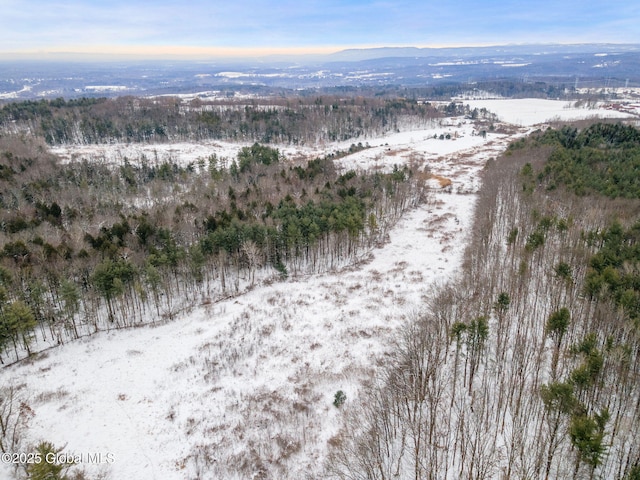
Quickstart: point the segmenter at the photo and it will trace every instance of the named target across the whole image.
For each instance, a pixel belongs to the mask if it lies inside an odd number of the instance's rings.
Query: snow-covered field
[[[339,430],[341,411],[332,405],[336,390],[343,390],[348,398],[344,408],[357,399],[360,387],[384,365],[394,333],[408,314],[422,307],[432,287],[457,275],[472,220],[479,172],[488,158],[497,156],[514,136],[490,134],[485,138],[474,134],[474,126],[463,121],[455,126],[402,132],[366,141],[372,147],[340,160],[344,168],[387,168],[406,163],[428,166],[434,175],[453,181],[446,193],[436,183],[429,202],[405,215],[392,230],[387,244],[372,250],[367,261],[340,272],[263,285],[242,296],[210,305],[194,306],[192,312],[162,326],[107,332],[47,351],[30,360],[0,370],[0,385],[24,385],[25,400],[34,412],[23,447],[41,440],[50,441],[71,453],[85,454],[83,466],[91,476],[103,472],[109,479],[151,479],[222,478],[258,478],[267,471],[274,478],[320,478],[329,439]],[[238,147],[220,143],[209,145],[152,146],[186,162],[215,153],[232,159]],[[525,111],[539,111],[539,101],[503,101],[492,109],[502,118],[525,118]],[[62,155],[98,155],[110,162],[123,157],[124,148],[82,146],[56,149]],[[556,110],[527,115],[526,126],[536,118],[556,118],[577,113],[555,102]],[[86,454],[99,454],[112,461],[101,464],[88,463]],[[291,152],[282,147],[284,155],[310,156],[314,151]],[[450,133],[451,140],[438,140],[440,133]],[[322,150],[328,153],[342,146],[323,146]]]
[[[471,108],[484,108],[497,114],[500,121],[521,126],[531,126],[547,122],[579,120],[593,118],[629,118],[635,116],[629,113],[608,109],[604,103],[600,103],[592,108],[576,107],[574,102],[558,100],[534,99],[491,99],[489,100],[471,100],[467,102]]]

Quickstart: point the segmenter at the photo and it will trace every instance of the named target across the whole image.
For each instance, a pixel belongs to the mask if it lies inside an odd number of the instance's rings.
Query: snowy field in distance
[[[471,100],[463,102],[473,108],[484,108],[496,114],[500,121],[520,126],[531,126],[544,123],[558,121],[569,121],[593,118],[631,118],[635,115],[605,108],[606,104],[600,103],[594,108],[576,107],[573,101],[537,99],[491,99],[487,100]]]

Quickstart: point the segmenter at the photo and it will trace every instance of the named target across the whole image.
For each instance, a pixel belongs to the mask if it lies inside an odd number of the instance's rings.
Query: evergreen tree
[[[36,453],[40,461],[27,464],[26,471],[28,480],[68,480],[69,478],[66,473],[73,464],[69,463],[60,463],[56,461],[62,449],[56,448],[51,442],[41,442],[36,448]]]
[[[28,305],[20,300],[16,300],[7,307],[4,313],[5,320],[7,329],[14,338],[21,338],[24,347],[30,356],[30,344],[32,340],[31,334],[33,329],[37,326],[36,319]]]

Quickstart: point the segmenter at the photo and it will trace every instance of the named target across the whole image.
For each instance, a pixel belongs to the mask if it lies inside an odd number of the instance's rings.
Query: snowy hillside
[[[194,305],[191,311],[163,325],[105,332],[36,354],[34,358],[0,369],[0,385],[19,387],[21,398],[33,411],[20,451],[27,452],[44,439],[74,454],[103,454],[104,463],[85,461],[80,465],[92,479],[102,474],[111,479],[262,478],[321,478],[328,443],[340,427],[343,411],[332,405],[337,390],[346,393],[345,409],[358,398],[359,388],[383,366],[395,332],[411,312],[420,309],[434,286],[456,275],[467,240],[479,183],[478,174],[487,160],[500,154],[514,137],[527,133],[525,128],[514,129],[513,135],[490,133],[483,137],[470,121],[462,119],[457,123],[425,130],[405,131],[365,141],[372,147],[338,160],[343,168],[390,170],[397,163],[429,168],[435,179],[427,202],[404,216],[391,231],[388,242],[373,249],[364,261],[343,271],[261,285],[240,296],[209,305]],[[60,147],[55,151],[64,158],[102,158],[109,163],[140,156],[169,155],[184,164],[212,154],[233,158],[236,146],[218,143],[205,146],[191,144],[132,148],[124,145]],[[617,112],[568,109],[560,102],[540,107],[537,101],[512,101],[500,104],[482,105],[515,124],[531,125],[550,119],[613,115]],[[307,158],[322,150],[318,147],[295,152],[282,147],[285,156]],[[324,145],[323,151],[333,151],[342,145]],[[3,479],[11,469],[4,464]]]

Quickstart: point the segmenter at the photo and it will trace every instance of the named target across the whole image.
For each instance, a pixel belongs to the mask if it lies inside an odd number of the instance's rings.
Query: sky
[[[640,43],[640,1],[615,2],[596,0],[541,0],[535,1],[501,0],[416,1],[314,0],[0,0],[0,53],[70,52],[151,55],[210,55],[233,56],[280,53],[328,53],[343,49],[389,46],[407,46],[426,47],[561,43]]]

